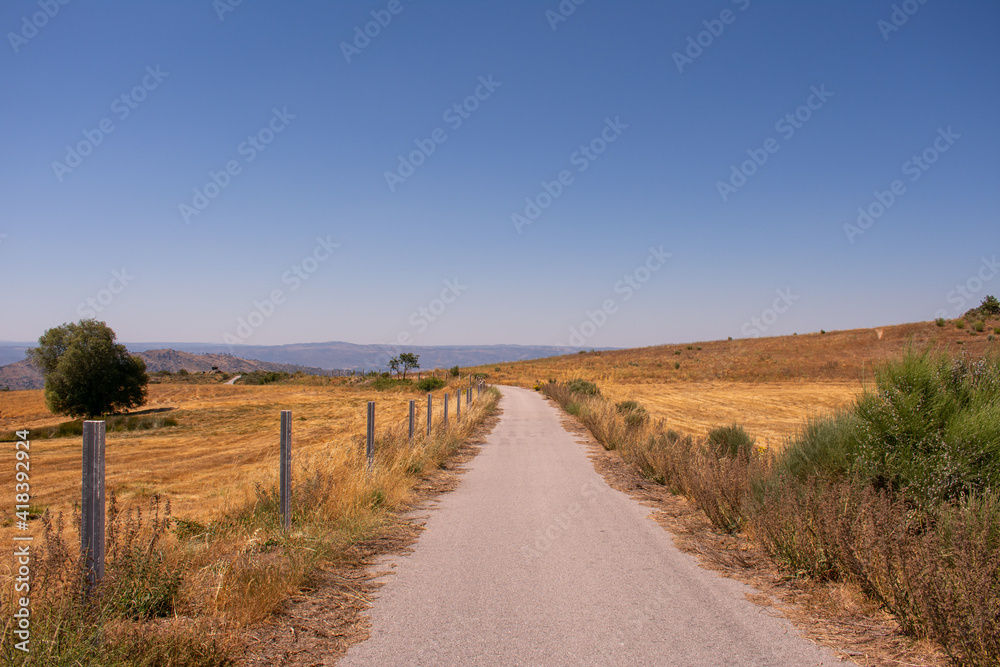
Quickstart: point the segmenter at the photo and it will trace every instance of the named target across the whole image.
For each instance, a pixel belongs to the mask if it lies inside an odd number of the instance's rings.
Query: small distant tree
[[[407,370],[412,369],[419,369],[419,356],[413,353],[407,352],[399,355],[398,360],[402,365],[403,380],[405,379]]]
[[[1000,301],[994,296],[988,295],[983,300],[979,308],[980,312],[985,315],[996,315],[1000,314]]]
[[[401,361],[399,357],[393,357],[389,360],[388,364],[391,370],[395,372],[398,377]]]
[[[69,416],[90,418],[118,412],[143,405],[146,401],[148,381],[145,363],[140,357],[130,355],[124,345],[117,344],[115,332],[104,323],[90,318],[76,323],[70,323],[47,330],[39,339],[39,346],[26,351],[29,359],[44,375],[46,403],[52,412]]]

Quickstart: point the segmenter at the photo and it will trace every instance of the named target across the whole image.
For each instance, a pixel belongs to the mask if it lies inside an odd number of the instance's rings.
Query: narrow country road
[[[788,621],[774,617],[744,597],[752,589],[698,567],[693,557],[676,550],[668,533],[648,517],[650,509],[606,485],[587,457],[585,447],[560,426],[559,412],[534,391],[504,387],[503,416],[454,492],[442,497],[439,507],[430,511],[426,527],[411,555],[389,559],[399,564],[373,602],[371,638],[351,648],[339,666],[425,665],[430,666],[571,665],[786,666],[843,664],[830,653],[801,638]]]

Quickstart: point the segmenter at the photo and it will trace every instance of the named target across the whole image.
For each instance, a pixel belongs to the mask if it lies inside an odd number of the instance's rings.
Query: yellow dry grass
[[[376,422],[380,435],[388,425],[398,425],[406,421],[409,399],[417,399],[418,428],[425,429],[426,402],[422,394],[373,391],[341,383],[324,386],[285,385],[245,386],[168,384],[149,386],[149,400],[143,411],[156,410],[179,421],[179,426],[156,430],[108,434],[106,446],[106,478],[108,491],[114,491],[123,505],[163,493],[171,499],[174,516],[204,521],[245,502],[257,481],[276,485],[280,411],[286,409],[293,411],[293,471],[310,459],[362,457],[360,443],[365,431],[366,401],[376,400]],[[81,497],[81,438],[71,437],[31,442],[31,486],[33,506],[68,511]],[[37,428],[66,421],[46,410],[41,390],[0,393],[0,431]],[[13,490],[14,472],[12,464],[0,470],[0,488]],[[436,415],[441,413],[440,391],[435,394]]]
[[[850,403],[861,389],[861,382],[775,382],[755,383],[709,382],[629,384],[599,383],[602,393],[613,401],[636,400],[656,419],[665,419],[668,428],[697,437],[703,437],[714,427],[736,423],[745,427],[758,443],[772,449],[780,449],[808,418],[832,412]]]

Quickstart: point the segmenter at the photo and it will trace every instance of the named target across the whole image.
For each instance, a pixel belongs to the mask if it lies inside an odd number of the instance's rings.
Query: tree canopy
[[[77,417],[93,417],[118,412],[143,405],[146,401],[148,380],[145,363],[140,357],[130,355],[124,345],[117,344],[115,332],[104,323],[90,318],[76,323],[69,323],[47,330],[39,339],[39,346],[27,351],[28,358],[43,374],[45,381],[45,396],[47,405],[54,413]]]

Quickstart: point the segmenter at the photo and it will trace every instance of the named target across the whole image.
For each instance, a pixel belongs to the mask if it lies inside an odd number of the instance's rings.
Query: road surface
[[[504,414],[480,453],[471,463],[457,490],[442,497],[439,507],[429,512],[426,528],[410,555],[388,559],[399,564],[373,602],[371,638],[353,647],[338,664],[342,667],[408,665],[447,666],[554,665],[673,665],[698,666],[744,665],[765,666],[844,665],[829,652],[801,638],[789,623],[744,598],[751,588],[698,567],[694,558],[675,549],[669,534],[649,517],[650,509],[606,485],[587,457],[585,446],[560,426],[559,412],[534,391],[502,387]]]

